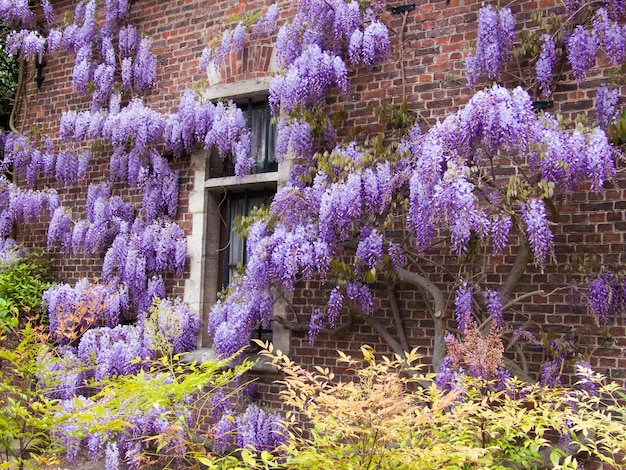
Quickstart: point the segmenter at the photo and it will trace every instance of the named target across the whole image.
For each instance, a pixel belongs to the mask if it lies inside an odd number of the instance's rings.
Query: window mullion
[[[224,259],[225,261],[223,267],[223,287],[227,287],[230,283],[230,263],[233,246],[232,248],[231,243],[231,238],[230,234],[232,230],[232,193],[228,192],[226,196],[226,218],[225,216],[226,224],[226,232],[225,240],[228,242],[225,248]]]

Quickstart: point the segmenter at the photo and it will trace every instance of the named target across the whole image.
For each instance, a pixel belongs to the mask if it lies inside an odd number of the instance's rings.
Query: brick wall
[[[346,112],[345,126],[339,131],[343,136],[356,126],[362,126],[362,137],[383,129],[373,110],[385,104],[400,104],[404,98],[424,129],[465,104],[472,94],[465,86],[463,65],[470,41],[476,38],[477,14],[482,2],[478,0],[441,0],[421,4],[405,15],[386,14],[383,19],[391,30],[393,49],[389,61],[370,72],[363,69],[351,72],[351,88],[348,96],[337,96],[329,99],[329,110]],[[220,1],[176,0],[165,2],[139,0],[132,6],[131,22],[153,39],[153,49],[158,59],[158,86],[146,96],[146,102],[159,112],[175,112],[182,93],[189,88],[206,86],[206,75],[197,71],[199,56],[209,39],[219,34],[229,16],[269,5],[269,1],[224,0]],[[531,266],[521,282],[520,292],[551,291],[573,278],[569,268],[572,254],[593,254],[606,265],[626,262],[624,209],[626,205],[623,178],[619,179],[597,195],[584,191],[574,193],[564,198],[560,223],[555,232],[556,246],[555,261],[542,269]],[[545,324],[557,335],[576,327],[585,333],[585,350],[594,352],[592,367],[626,384],[626,321],[621,318],[607,329],[597,329],[581,308],[570,305],[565,291],[557,291],[547,296],[532,296],[509,320],[529,319],[538,325]],[[21,103],[18,126],[27,131],[36,125],[45,133],[56,134],[62,110],[87,110],[90,104],[72,91],[69,79],[73,62],[71,57],[58,56],[47,60],[42,87],[38,90],[32,78],[27,81],[27,99]],[[293,332],[291,338],[291,354],[306,364],[333,365],[336,348],[356,354],[361,343],[373,344],[378,352],[390,352],[368,325],[356,318],[350,331],[336,336],[322,334],[313,346],[309,345],[305,332]],[[431,355],[433,325],[419,293],[400,285],[397,298],[411,347],[418,347],[425,356]],[[270,71],[271,41],[264,40],[245,50],[242,58],[233,57],[222,70],[222,79],[211,86],[266,76]],[[555,110],[566,113],[590,112],[600,75],[599,69],[581,86],[575,84],[568,69],[564,67],[561,81],[554,94]],[[54,252],[57,279],[70,282],[84,276],[97,276],[101,266],[101,258],[66,257]],[[195,229],[188,208],[195,177],[188,156],[173,163],[181,177],[179,223],[190,236]],[[323,303],[325,285],[311,281],[297,290],[292,307],[306,317],[314,307]],[[558,9],[559,2],[542,0],[517,2],[513,7],[519,27],[532,28],[530,13],[540,7]],[[488,282],[498,285],[514,259],[515,251],[508,251],[487,268]],[[45,244],[45,223],[44,219],[39,225],[19,228],[18,238],[29,244]],[[60,190],[65,204],[73,204],[78,216],[87,185],[83,183]],[[374,309],[393,333],[393,327],[386,289],[381,284]],[[107,156],[105,151],[93,163],[89,178],[104,178],[107,170]],[[186,275],[170,279],[171,291],[180,294],[184,289]],[[530,350],[534,371],[544,358],[538,352]],[[70,8],[71,1],[52,2],[58,10]],[[450,279],[440,275],[436,280],[444,289]],[[399,6],[404,2],[386,2],[388,8]],[[504,75],[508,84],[514,83],[513,77]],[[117,188],[122,193],[133,195],[125,188]]]

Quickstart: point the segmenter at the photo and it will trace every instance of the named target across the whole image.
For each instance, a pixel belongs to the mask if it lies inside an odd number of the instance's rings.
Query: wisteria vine
[[[547,206],[555,195],[587,183],[596,192],[615,174],[612,149],[602,128],[563,129],[556,117],[534,113],[530,96],[520,88],[508,90],[496,84],[475,94],[467,105],[423,133],[416,125],[396,147],[389,147],[382,162],[375,149],[360,142],[338,143],[332,124],[322,111],[329,94],[350,91],[348,69],[362,67],[369,72],[390,56],[390,33],[378,17],[378,3],[335,0],[302,0],[296,3],[294,16],[277,29],[275,51],[281,68],[269,88],[269,104],[278,122],[277,155],[297,157],[289,183],[274,198],[268,219],[255,222],[248,231],[248,262],[244,275],[230,286],[231,293],[214,306],[207,324],[216,349],[228,357],[247,345],[254,327],[271,322],[276,291],[292,291],[300,279],[314,277],[334,284],[326,309],[316,309],[311,318],[309,338],[314,342],[324,324],[334,327],[348,306],[356,305],[363,315],[372,316],[376,304],[371,287],[380,272],[399,273],[407,268],[410,251],[424,253],[444,237],[452,255],[465,256],[477,242],[488,253],[503,254],[512,235],[527,243],[536,265],[547,263],[555,248]],[[13,133],[2,136],[5,154],[4,166],[24,178],[26,190],[2,179],[0,229],[5,236],[16,222],[38,220],[46,208],[50,215],[48,244],[69,252],[103,257],[102,285],[56,286],[45,295],[54,332],[83,328],[81,321],[66,320],[94,291],[104,290],[112,302],[90,321],[99,326],[76,338],[58,334],[58,341],[66,345],[63,360],[53,367],[66,368],[62,399],[80,394],[85,379],[137,372],[133,358],[153,355],[155,331],[169,327],[167,314],[149,330],[143,322],[155,298],[166,298],[164,274],[183,272],[187,249],[184,231],[176,224],[179,180],[161,149],[179,157],[201,147],[234,156],[237,176],[254,168],[244,116],[233,103],[205,103],[190,92],[184,93],[177,112],[166,116],[148,107],[141,94],[156,86],[156,61],[150,41],[129,23],[130,1],[105,2],[101,21],[96,0],[78,1],[70,23],[61,27],[49,1],[40,2],[47,28],[37,30],[32,9],[24,1],[0,4],[1,17],[17,27],[7,40],[8,50],[31,62],[41,62],[46,55],[65,53],[75,57],[70,81],[76,92],[90,96],[89,110],[68,110],[61,118],[58,143],[47,137],[31,139]],[[574,78],[582,81],[601,52],[616,67],[625,63],[623,12],[615,1],[595,10],[591,23],[573,26],[565,40]],[[474,86],[482,76],[495,82],[513,53],[515,23],[511,9],[486,6],[480,9],[476,50],[466,61],[468,85]],[[277,6],[272,4],[253,26],[238,22],[202,53],[200,68],[219,67],[232,54],[240,54],[250,40],[275,31],[280,19]],[[84,217],[63,206],[57,192],[32,190],[41,176],[69,186],[84,178],[97,146],[104,146],[110,155],[108,180],[89,185]],[[557,52],[554,35],[543,34],[536,63],[537,83],[543,95],[550,95]],[[176,325],[183,338],[162,332],[177,351],[192,349],[198,326],[181,304],[160,303],[188,322]],[[597,121],[603,129],[617,116],[615,92],[601,87],[596,98]],[[472,333],[472,308],[463,308],[473,289],[466,285],[457,291],[457,318],[462,336]],[[496,335],[502,325],[502,299],[489,290],[483,299]],[[92,442],[93,452],[112,462],[134,450]],[[604,321],[606,313],[596,304],[608,281],[590,285],[588,299],[595,314]],[[525,170],[503,181],[491,172],[496,159]],[[112,190],[117,182],[136,189],[142,203],[131,203]],[[472,357],[465,358],[471,372],[485,377],[499,371],[500,362],[486,369]],[[411,242],[401,244],[387,236],[398,223],[411,234]],[[118,326],[119,318],[131,308],[140,320],[133,326]],[[238,445],[249,445],[244,435]]]
[[[102,280],[105,285],[119,285],[130,294],[130,303],[135,315],[150,307],[153,295],[165,296],[163,274],[170,272],[181,274],[186,263],[186,236],[175,221],[178,208],[179,177],[163,154],[170,152],[177,158],[199,147],[216,148],[221,156],[234,155],[237,175],[242,175],[255,166],[250,154],[250,139],[242,113],[234,104],[202,102],[190,91],[184,93],[177,113],[169,115],[158,113],[145,104],[141,94],[156,85],[156,58],[152,52],[150,38],[143,36],[129,21],[132,1],[107,2],[101,7],[93,0],[76,2],[71,22],[61,25],[49,1],[41,4],[46,22],[45,29],[37,28],[31,7],[16,4],[2,12],[3,18],[17,27],[7,39],[7,47],[28,62],[42,62],[45,55],[68,54],[73,56],[72,86],[78,92],[91,97],[91,108],[82,111],[68,110],[60,118],[58,143],[48,136],[37,139],[14,133],[1,136],[4,147],[3,171],[12,170],[30,189],[21,189],[3,180],[2,233],[6,235],[15,223],[33,221],[42,216],[45,208],[49,213],[48,248],[60,245],[64,253],[104,257]],[[85,179],[93,156],[94,143],[105,147],[110,155],[108,180],[90,182],[87,193],[85,217],[79,217],[71,207],[64,207],[54,189],[44,192],[33,188],[42,176],[67,187]],[[141,197],[141,204],[126,200],[111,189],[119,181],[135,189]]]
[[[230,286],[230,294],[212,309],[208,327],[216,349],[227,356],[247,345],[253,328],[271,321],[276,292],[292,292],[298,280],[314,278],[333,285],[326,308],[316,308],[310,316],[309,341],[314,341],[324,326],[335,327],[341,314],[356,304],[362,314],[372,315],[375,302],[371,284],[380,278],[376,273],[406,270],[410,251],[427,253],[445,235],[452,253],[462,257],[479,245],[489,253],[502,254],[512,241],[528,243],[531,260],[540,267],[552,259],[554,243],[551,201],[558,195],[587,183],[595,193],[616,175],[613,149],[603,131],[618,112],[615,92],[602,85],[598,92],[596,112],[599,127],[564,129],[556,116],[535,113],[531,96],[520,87],[510,90],[496,84],[473,95],[468,104],[424,133],[416,125],[383,162],[372,149],[355,142],[337,143],[327,122],[315,114],[330,93],[342,93],[349,89],[347,68],[362,66],[371,69],[389,54],[389,43],[372,6],[358,10],[353,2],[299,2],[294,20],[278,28],[276,50],[283,67],[270,86],[270,103],[276,114],[279,108],[277,154],[297,156],[289,184],[274,197],[268,217],[249,228],[245,274]],[[467,85],[474,86],[483,76],[495,82],[515,53],[515,20],[511,9],[486,5],[480,9],[476,50],[466,61]],[[576,79],[581,81],[598,54],[604,53],[615,66],[622,64],[617,39],[621,27],[618,15],[606,6],[595,11],[593,21],[579,28],[599,40],[591,61],[583,61],[584,48],[576,55],[577,28],[573,28],[568,38],[570,62]],[[469,370],[495,350],[503,324],[503,299],[497,291],[486,290],[483,303],[493,328],[487,343],[473,342],[486,356],[465,358]],[[558,57],[554,34],[539,35],[538,56],[535,60],[539,91],[548,97],[553,90],[553,69]],[[227,51],[240,52],[246,39],[234,40],[236,29],[224,35],[218,48],[207,49],[205,66],[218,66]],[[390,235],[399,217],[414,239],[401,247]],[[521,170],[506,179],[493,173],[496,165],[510,165]],[[484,379],[507,374],[498,362],[494,367],[479,370]],[[460,352],[465,346],[450,339],[449,349],[456,343]],[[468,328],[460,335],[468,339],[473,330]],[[400,201],[408,201],[403,213]]]

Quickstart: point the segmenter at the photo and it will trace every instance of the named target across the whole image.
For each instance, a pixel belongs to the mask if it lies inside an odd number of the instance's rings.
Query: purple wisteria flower
[[[598,47],[595,35],[581,25],[577,25],[573,33],[567,39],[567,57],[572,67],[573,74],[575,79],[580,82],[585,78],[587,72],[595,63],[596,56]]]
[[[491,235],[493,250],[495,254],[502,254],[508,242],[509,235],[512,224],[512,217],[507,215],[499,216],[492,219],[491,230]]]
[[[50,54],[54,55],[60,48],[62,44],[62,38],[63,40],[62,32],[54,28],[49,31],[47,39],[47,50]]]
[[[278,5],[275,3],[268,7],[266,12],[257,22],[254,26],[252,32],[252,37],[255,38],[265,35],[266,36],[270,34],[274,31],[280,13]]]
[[[433,195],[435,220],[441,221],[450,231],[450,236],[454,251],[458,254],[465,252],[472,232],[476,233],[482,237],[487,235],[486,230],[488,226],[488,221],[483,210],[480,209],[473,193],[473,186],[466,180],[467,168],[462,167],[458,168],[451,164],[440,180],[435,186]]]
[[[466,333],[472,321],[473,303],[473,287],[467,283],[463,283],[456,291],[455,306],[455,318],[456,318],[459,330],[462,334]]]
[[[333,246],[336,241],[336,237],[343,238],[347,235],[351,222],[358,219],[361,215],[362,209],[362,188],[360,175],[351,172],[345,182],[334,183],[322,194],[319,206],[319,213],[318,232],[323,241]]]
[[[405,259],[404,252],[402,248],[399,244],[392,242],[394,241],[389,241],[387,250],[392,262],[393,266],[396,268],[403,268],[405,263]]]
[[[446,356],[441,365],[435,381],[437,389],[448,392],[460,389],[463,385],[463,378],[464,374],[463,371],[456,371],[450,357]]]
[[[6,39],[7,50],[11,54],[17,54],[21,52],[24,58],[28,61],[38,60],[37,61],[42,63],[45,51],[46,43],[46,39],[37,32],[32,30],[23,30],[19,31],[13,31],[9,33]]]
[[[323,310],[316,308],[310,318],[309,326],[308,337],[309,344],[313,344],[317,338],[323,326],[324,314]]]
[[[215,452],[222,455],[226,454],[231,447],[235,444],[236,437],[235,418],[231,415],[235,414],[230,410],[226,410],[220,419],[214,427],[213,432],[215,437],[213,446]]]
[[[383,234],[379,233],[376,229],[372,229],[365,227],[361,232],[361,237],[358,244],[355,256],[357,265],[361,266],[365,271],[377,267],[382,258],[383,242],[384,241]]]
[[[243,288],[242,278],[235,278],[232,283],[233,291],[226,300],[219,300],[211,310],[207,324],[208,333],[212,337],[214,348],[224,357],[231,357],[240,350],[248,347],[253,329],[260,324],[268,324],[273,311],[273,296],[271,290],[263,285],[267,280],[267,274],[261,278],[254,279],[254,283],[261,285],[254,286],[249,283]]]
[[[238,54],[243,50],[245,46],[246,32],[246,28],[242,22],[239,22],[235,27],[232,33],[232,46],[234,54]]]
[[[368,70],[372,69],[374,65],[383,61],[389,54],[391,49],[389,35],[387,29],[380,21],[376,20],[369,23],[363,30],[355,29],[350,38],[348,50],[349,58],[352,65],[356,65],[363,64]]]
[[[617,107],[619,100],[619,94],[617,88],[610,89],[606,84],[602,84],[597,90],[595,111],[596,119],[601,128],[606,129],[609,124],[613,124],[616,122],[617,114]]]
[[[551,361],[546,362],[543,366],[541,370],[540,385],[547,387],[554,387],[560,385],[560,377],[561,371],[563,364],[563,358],[558,358]]]
[[[143,366],[140,360],[154,357],[154,352],[144,347],[142,339],[143,332],[140,327],[128,325],[119,325],[114,328],[102,327],[86,331],[79,342],[77,356],[84,362],[88,376],[92,377],[97,381],[118,375],[129,375],[137,373]]]
[[[463,252],[472,233],[483,239],[494,234],[491,221],[477,199],[475,192],[478,188],[468,179],[469,171],[467,164],[481,158],[482,151],[471,150],[479,146],[491,154],[502,152],[528,153],[533,149],[529,141],[541,138],[530,98],[522,89],[516,89],[511,92],[499,86],[494,86],[490,90],[476,93],[464,109],[444,120],[410,146],[416,162],[410,182],[410,192],[409,225],[415,232],[418,248],[425,249],[432,242],[437,227],[447,229],[453,238],[455,250],[459,253]],[[503,243],[504,237],[497,242]]]
[[[44,392],[45,396],[51,399],[67,400],[83,392],[82,388],[84,384],[86,369],[85,365],[77,355],[75,348],[68,346],[60,348],[60,357],[57,358],[43,357],[38,358],[38,370],[37,375],[38,383]]]
[[[159,450],[169,457],[181,456],[186,451],[184,432],[184,426],[194,427],[193,421],[189,421],[189,410],[184,407],[178,411],[161,406],[154,406],[148,409],[137,408],[137,403],[123,403],[109,404],[107,397],[97,401],[80,396],[61,402],[58,414],[60,424],[55,427],[52,435],[66,450],[66,458],[70,461],[75,461],[82,449],[88,449],[88,457],[104,457],[106,469],[117,469],[122,466],[131,470],[137,470],[141,453],[151,446],[155,436],[168,434],[168,442]],[[75,418],[96,406],[101,407],[108,411],[98,415],[96,423],[90,423],[102,429],[109,429],[111,423],[120,422],[129,423],[122,431],[107,431],[87,432],[84,422],[80,422]],[[156,375],[149,378],[159,385],[172,377],[161,375]]]
[[[541,133],[542,157],[537,163],[541,169],[543,179],[553,182],[567,189],[572,189],[575,185],[585,182],[589,183],[593,191],[599,191],[606,180],[615,176],[615,167],[612,150],[605,133],[600,129],[595,129],[586,134],[578,130],[571,132],[563,132],[556,120],[547,116],[542,116],[538,123]]]
[[[481,8],[479,13],[478,38],[477,38],[475,55],[467,57],[466,64],[466,74],[468,86],[472,86],[476,84],[480,75],[485,74],[491,81],[496,79],[502,66],[509,57],[514,37],[514,20],[511,10],[507,8],[496,10],[489,4]]]
[[[210,65],[212,60],[213,53],[213,49],[207,45],[202,51],[198,66],[198,73],[205,73],[207,69]]]
[[[34,12],[30,8],[28,0],[13,0],[9,1],[4,1],[0,2],[0,16],[8,23],[16,23],[23,27],[31,27],[36,19]]]
[[[334,327],[337,322],[343,306],[344,300],[344,296],[339,287],[337,285],[331,292],[329,296],[327,314],[329,323],[331,327]]]
[[[575,365],[576,374],[578,378],[578,382],[577,384],[581,389],[585,391],[591,396],[597,396],[596,383],[593,370],[591,366],[588,362],[582,360],[578,360]]]
[[[308,122],[295,119],[290,121],[280,120],[277,125],[276,150],[276,156],[278,160],[282,162],[286,156],[291,155],[297,156],[306,160],[312,159],[313,153],[313,143],[312,130],[311,126]]]
[[[42,297],[42,303],[47,309],[49,317],[51,334],[62,344],[67,344],[73,337],[67,335],[69,327],[79,329],[100,325],[104,325],[112,327],[118,324],[120,318],[128,308],[127,291],[123,286],[93,284],[84,277],[73,286],[63,283],[52,287],[45,291]]]
[[[140,34],[134,26],[130,25],[127,25],[119,29],[118,37],[119,51],[122,57],[130,57],[135,56],[138,50],[140,41]]]
[[[495,291],[488,291],[484,293],[486,309],[490,317],[496,326],[496,327],[500,328],[504,326],[504,321],[502,300],[499,292]]]
[[[234,154],[236,161],[236,176],[243,176],[246,172],[256,167],[256,163],[252,158],[250,148],[250,137],[246,125],[245,118],[241,109],[236,106],[232,101],[227,104],[218,103],[212,111],[212,124],[206,133],[204,140],[204,147],[207,149],[214,147],[218,150],[219,155],[223,158],[230,152]]]
[[[611,20],[618,22],[626,17],[626,2],[623,0],[603,0],[605,7],[609,12]]]
[[[156,74],[157,62],[156,57],[152,51],[150,51],[151,41],[149,38],[142,38],[139,43],[139,48],[137,52],[137,56],[133,65],[133,69],[134,85],[140,90],[148,90],[156,85]]]
[[[296,13],[291,22],[280,28],[276,41],[276,51],[279,59],[287,68],[299,58],[307,48],[314,45],[338,57],[343,54],[351,36],[356,29],[363,27],[365,23],[372,20],[371,8],[361,12],[358,3],[354,1],[347,2],[336,0],[328,1],[318,0],[303,2],[298,2]]]
[[[521,202],[519,203],[522,214],[522,218],[525,224],[526,232],[535,261],[540,264],[546,261],[548,255],[552,252],[554,243],[553,239],[553,235],[548,223],[545,205],[542,200],[534,199],[530,199],[525,203]]]
[[[242,415],[237,418],[237,444],[239,448],[252,450],[257,453],[264,451],[272,452],[277,450],[286,442],[286,438],[284,430],[281,424],[281,416],[274,413],[267,412],[252,403]]]
[[[41,2],[41,6],[44,13],[44,17],[46,21],[46,22],[49,26],[54,24],[55,22],[55,15],[54,10],[49,0],[42,0]]]
[[[364,314],[369,315],[373,314],[374,301],[372,293],[366,284],[356,281],[352,281],[346,287],[346,296],[348,299],[357,301]]]
[[[27,250],[16,242],[14,239],[6,237],[0,237],[0,272],[8,267],[16,264],[27,254]]]
[[[71,250],[72,234],[72,223],[70,215],[66,209],[62,207],[58,207],[54,212],[48,228],[47,243],[47,248],[50,249],[54,246],[57,241],[60,242],[61,247],[64,252],[68,252]]]
[[[117,444],[114,442],[108,442],[105,453],[105,470],[119,470],[119,464],[120,460],[119,455],[119,450]]]
[[[91,66],[90,62],[86,58],[76,64],[73,70],[72,75],[72,84],[75,89],[81,93],[85,93],[87,90],[87,84],[90,78]]]
[[[611,318],[611,314],[620,312],[622,306],[618,304],[616,306],[616,301],[619,302],[621,296],[616,294],[623,290],[623,282],[617,282],[614,273],[604,273],[589,282],[587,286],[587,305],[590,312],[598,325],[608,325]]]
[[[552,36],[548,34],[541,35],[541,49],[539,57],[536,64],[536,70],[537,78],[542,94],[548,96],[552,93],[551,86],[553,68],[556,61],[556,47]]]
[[[391,173],[391,165],[389,161],[382,163],[377,163],[376,168],[366,168],[362,175],[363,187],[363,195],[365,206],[368,212],[378,214],[382,214],[387,211],[393,198],[392,193],[395,188],[394,182]]]
[[[613,66],[618,66],[626,61],[626,27],[618,22],[614,21],[610,18],[609,12],[604,8],[599,8],[593,20],[593,34],[597,41],[598,48],[603,50]]]
[[[269,102],[273,112],[277,114],[279,107],[282,112],[288,113],[300,106],[317,106],[323,103],[329,90],[336,87],[343,93],[347,92],[349,87],[346,66],[342,59],[323,50],[317,45],[310,45],[302,53],[287,69],[284,75],[275,76],[270,86]]]
[[[507,391],[510,397],[514,392],[514,387],[511,382],[512,376],[509,370],[503,367],[499,367],[496,372],[497,388],[498,391]]]
[[[150,314],[147,318],[142,317],[141,322],[144,327],[144,342],[146,345],[157,344],[164,341],[172,347],[172,354],[178,354],[190,351],[197,347],[197,339],[200,327],[200,319],[199,314],[178,298],[173,300],[162,299],[157,302],[153,302],[153,306],[150,310]]]

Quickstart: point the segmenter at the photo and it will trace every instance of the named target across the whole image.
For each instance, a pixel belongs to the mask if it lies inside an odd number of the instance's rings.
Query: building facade
[[[265,10],[271,3],[265,0],[173,1],[138,0],[130,3],[129,22],[152,39],[152,48],[157,60],[157,85],[145,94],[145,103],[159,113],[175,113],[185,90],[194,90],[207,100],[233,100],[244,112],[253,135],[253,152],[257,165],[255,172],[243,177],[234,176],[231,165],[210,150],[196,149],[170,161],[179,174],[180,191],[177,221],[187,236],[186,268],[182,275],[167,277],[168,292],[181,296],[204,318],[198,356],[210,355],[211,342],[206,332],[206,320],[219,292],[227,286],[238,263],[245,263],[245,240],[232,229],[238,217],[269,203],[273,195],[287,182],[291,161],[277,162],[274,150],[276,130],[269,113],[268,100],[271,78],[279,69],[274,52],[274,35],[247,42],[242,52],[230,55],[220,67],[199,70],[198,64],[205,46],[244,15]],[[358,127],[360,140],[386,130],[376,110],[406,102],[408,111],[425,130],[466,104],[474,92],[466,86],[465,61],[477,38],[478,13],[482,3],[475,0],[444,0],[412,5],[394,1],[383,2],[381,18],[390,31],[391,51],[386,61],[370,70],[364,67],[349,72],[350,92],[331,96],[327,103],[328,113],[343,116],[338,135],[346,138]],[[626,380],[626,319],[617,316],[606,326],[597,326],[582,304],[572,303],[566,286],[577,279],[576,264],[620,267],[626,260],[625,181],[620,173],[597,194],[584,189],[569,192],[561,201],[558,224],[554,224],[555,250],[553,259],[542,267],[530,265],[518,288],[519,295],[529,295],[509,313],[511,324],[530,330],[540,328],[549,342],[575,336],[578,349],[596,370],[623,384]],[[357,315],[333,331],[323,330],[312,345],[307,338],[308,320],[314,309],[325,304],[329,288],[321,280],[300,283],[294,293],[276,303],[271,331],[259,330],[261,338],[272,337],[276,345],[304,364],[334,366],[335,350],[357,353],[361,344],[371,344],[380,353],[392,352],[373,326]],[[34,128],[57,138],[62,112],[89,110],[90,102],[73,90],[70,79],[75,58],[61,54],[46,57],[39,84],[27,79],[14,124],[25,133]],[[407,344],[428,358],[433,355],[434,324],[420,291],[404,283],[376,283],[374,311],[380,325],[398,334],[394,311],[400,312]],[[570,118],[578,114],[592,116],[604,58],[582,83],[577,83],[567,65],[562,67],[551,98],[552,110]],[[54,252],[55,273],[59,281],[71,283],[83,277],[98,278],[103,256],[68,256]],[[521,0],[511,5],[518,34],[538,26],[533,14],[539,9],[560,11],[560,2]],[[453,273],[425,265],[424,273],[446,293],[449,328],[454,329]],[[492,265],[478,267],[490,284],[501,285],[515,260],[514,248],[495,258]],[[508,353],[513,357],[517,348],[524,349],[529,373],[536,379],[540,365],[548,360],[549,346],[538,348],[521,340],[512,342]],[[45,245],[48,220],[19,228],[17,238],[29,245]],[[63,203],[79,214],[87,189],[86,181],[59,189]],[[92,161],[87,180],[106,179],[109,155],[104,149]],[[72,1],[52,2],[59,21],[75,7]],[[503,74],[505,83],[515,86],[521,76],[512,68]],[[132,201],[133,191],[118,185],[115,190]],[[30,77],[38,72],[28,63],[25,76]],[[274,400],[268,390],[260,387],[266,400]],[[521,68],[522,79],[531,73]],[[294,12],[284,12],[283,22]]]

